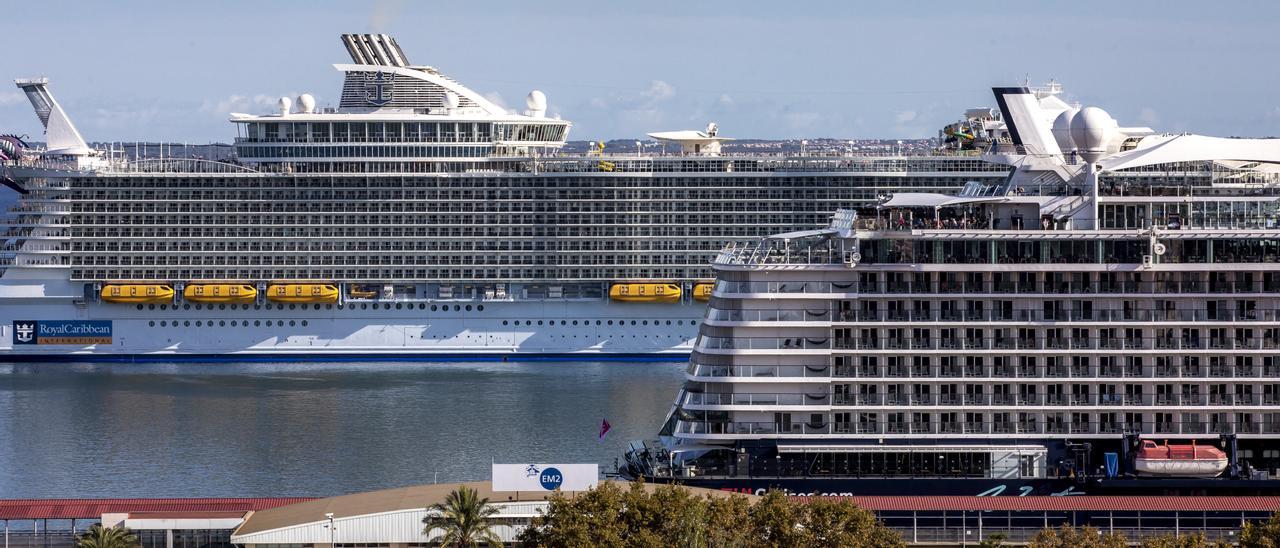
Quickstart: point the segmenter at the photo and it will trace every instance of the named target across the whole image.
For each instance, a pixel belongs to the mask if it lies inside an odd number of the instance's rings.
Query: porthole
[[[301,325],[304,327],[308,326],[308,321],[306,320],[301,320]]]
[[[140,304],[136,305],[136,307],[137,310],[142,310],[144,309],[144,305]]]
[[[573,320],[572,323],[573,326],[577,326],[579,322],[577,321],[579,320]]]
[[[648,325],[648,321],[647,320],[643,320],[645,321],[642,321],[642,325],[646,326]],[[634,322],[633,323],[634,325]]]
[[[232,320],[230,323],[231,328],[232,327],[236,327],[238,322],[236,320]]]
[[[154,320],[148,322],[149,327],[155,327],[156,323]]]
[[[289,310],[294,310],[296,309],[296,305],[294,304],[289,304]]]
[[[319,310],[321,309],[321,305],[319,304],[314,304],[313,307],[314,310]]]
[[[225,320],[220,320],[219,323],[219,327],[225,327],[226,325],[226,324]]]
[[[363,310],[367,310],[368,308],[368,304],[361,303],[361,309]]]
[[[195,322],[195,326],[197,327],[201,327],[201,322],[202,321],[198,320]]]
[[[477,305],[477,311],[483,311],[484,309],[484,305]]]
[[[666,325],[672,325],[672,324],[671,320],[666,320]]]
[[[253,307],[254,310],[259,310],[261,309],[260,305],[255,304]]]
[[[338,304],[337,307],[338,310],[342,310],[344,309],[344,305],[342,304]]]
[[[326,304],[325,307],[326,310],[332,310],[334,307],[334,305],[332,304]]]
[[[195,307],[196,310],[201,310],[203,309],[203,305],[199,304],[196,304]]]
[[[465,310],[469,312],[472,311],[472,305],[466,305],[465,308]]]
[[[507,324],[508,326],[508,322],[507,320],[503,320],[502,325],[506,326]]]
[[[461,311],[461,306],[459,305],[454,305],[454,312]]]
[[[600,326],[602,324],[601,320],[596,320],[595,323],[595,325]]]
[[[282,327],[284,326],[284,321],[282,320],[278,320],[277,322],[277,326]]]
[[[166,310],[168,306],[169,305],[163,304],[162,304],[159,306],[160,310]]]
[[[167,321],[163,320],[160,322],[160,326],[162,327],[166,327],[167,325]]]
[[[184,327],[190,327],[191,323],[189,320],[183,322]]]
[[[289,326],[292,327],[293,327],[296,325],[295,320],[290,320],[289,322]]]
[[[537,325],[542,326],[544,324],[543,320],[538,320],[537,323]]]
[[[431,305],[430,310],[434,312],[438,309],[437,305],[433,305],[435,304]]]
[[[421,310],[425,310],[426,308],[426,304],[424,303],[418,303],[418,309]]]
[[[530,320],[526,320],[525,324],[527,325],[525,326],[530,326],[532,325],[532,321]]]
[[[395,307],[397,310],[401,310],[403,307],[402,303],[397,303],[396,302]]]
[[[608,325],[612,326],[614,322],[612,321],[614,320],[609,320],[608,323]]]
[[[254,326],[257,327],[261,325],[261,321],[259,320],[254,320]]]
[[[183,307],[184,310],[189,310],[191,307],[191,305],[189,304],[184,304]]]
[[[219,310],[224,310],[226,309],[226,305],[224,304],[219,304]]]

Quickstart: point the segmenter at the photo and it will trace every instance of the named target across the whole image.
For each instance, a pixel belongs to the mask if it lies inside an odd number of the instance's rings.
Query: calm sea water
[[[192,364],[0,364],[0,498],[286,496],[327,495],[424,483],[488,479],[490,462],[597,462],[609,471],[629,439],[653,439],[675,396],[684,363],[532,362],[528,363]],[[596,439],[602,418],[614,427],[602,442]]]

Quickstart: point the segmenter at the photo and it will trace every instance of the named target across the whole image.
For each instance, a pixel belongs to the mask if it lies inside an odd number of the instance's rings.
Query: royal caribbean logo
[[[13,341],[15,345],[83,345],[112,344],[112,321],[62,320],[14,320],[13,325]]]
[[[365,74],[365,100],[368,104],[376,106],[383,106],[391,102],[393,98],[392,89],[392,85],[394,82],[395,73],[384,72],[379,71]]]

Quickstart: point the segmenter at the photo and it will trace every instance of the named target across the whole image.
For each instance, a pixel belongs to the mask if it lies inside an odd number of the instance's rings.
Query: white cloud
[[[895,123],[900,126],[915,121],[919,114],[914,110],[907,110],[896,113],[895,118]]]
[[[0,92],[0,106],[6,106],[15,105],[26,101],[25,93],[20,92]]]
[[[512,112],[513,110],[506,102],[499,92],[494,91],[484,93],[483,97],[487,100],[496,105],[505,111]]]
[[[652,81],[649,89],[640,94],[654,102],[667,100],[675,96],[675,88],[670,84],[661,80]]]
[[[274,110],[280,96],[274,96],[265,94],[247,95],[234,94],[224,98],[207,100],[203,101],[199,108],[200,112],[211,114],[218,116],[224,116],[232,112],[252,113],[268,109]],[[286,96],[294,97],[299,94],[290,93]]]
[[[1149,125],[1158,125],[1160,121],[1160,118],[1157,112],[1151,107],[1143,107],[1137,117],[1137,120],[1142,123]]]

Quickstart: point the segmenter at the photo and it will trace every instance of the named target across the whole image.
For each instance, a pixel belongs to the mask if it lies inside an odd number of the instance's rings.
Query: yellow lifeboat
[[[250,304],[255,302],[257,291],[253,285],[241,283],[231,283],[227,284],[195,284],[186,286],[183,292],[184,299],[191,302],[208,303]]]
[[[266,297],[273,302],[299,303],[337,303],[340,291],[335,284],[273,284],[268,287]]]
[[[370,299],[376,297],[377,293],[376,291],[366,289],[363,285],[352,284],[348,290],[348,295],[350,298],[363,299]]]
[[[174,291],[169,285],[155,284],[113,284],[103,286],[100,293],[101,300],[112,303],[147,304],[159,304],[172,302]]]
[[[693,297],[699,301],[707,301],[711,298],[714,285],[714,283],[708,282],[702,282],[694,285],[693,292]]]
[[[660,302],[664,303],[679,302],[682,293],[679,285],[672,283],[617,283],[610,287],[609,295],[612,300],[624,302]]]

